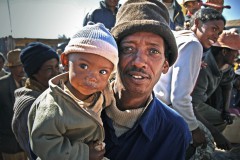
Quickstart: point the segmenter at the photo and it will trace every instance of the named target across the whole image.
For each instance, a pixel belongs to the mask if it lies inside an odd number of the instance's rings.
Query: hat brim
[[[158,21],[152,20],[133,20],[135,21],[128,22],[124,22],[120,24],[119,24],[113,28],[112,28],[111,32],[114,37],[119,44],[120,39],[121,40],[125,37],[134,33],[139,32],[151,32],[156,34],[162,37],[165,41],[166,42],[170,52],[169,53],[169,57],[168,61],[170,66],[176,61],[178,54],[178,52],[176,43],[175,38],[170,28],[165,24]]]
[[[18,62],[10,63],[8,62],[4,65],[7,67],[12,67],[22,65],[22,64],[19,60]]]
[[[240,50],[240,46],[236,46],[232,45],[232,46],[222,43],[218,42],[215,43],[211,45],[217,47],[228,48],[234,50]]]

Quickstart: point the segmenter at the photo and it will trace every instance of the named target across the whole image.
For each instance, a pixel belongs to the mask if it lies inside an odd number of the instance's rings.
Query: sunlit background
[[[84,16],[90,9],[99,6],[99,0],[0,0],[0,37],[4,37],[10,35],[15,38],[57,38],[60,36],[64,35],[69,38],[75,31],[82,27],[82,24]],[[231,5],[232,9],[225,9],[223,14],[227,20],[240,19],[240,0],[225,0],[225,5]],[[120,3],[122,3],[126,0],[120,0]],[[177,0],[181,3],[183,0]]]

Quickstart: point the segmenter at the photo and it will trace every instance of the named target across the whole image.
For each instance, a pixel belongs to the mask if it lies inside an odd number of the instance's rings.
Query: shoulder
[[[160,115],[163,121],[167,123],[168,125],[172,125],[178,127],[180,128],[178,129],[186,129],[187,127],[187,125],[183,118],[180,114],[170,107],[165,104],[155,97],[154,100],[155,106],[157,111],[156,113]]]
[[[11,74],[8,74],[0,78],[0,83],[7,81],[9,81],[7,80],[11,78]]]
[[[9,88],[9,86],[12,82],[13,84],[12,79],[10,74],[7,75],[0,78],[0,90],[2,91],[3,90],[7,90],[5,89]]]
[[[189,30],[181,30],[179,31],[173,31],[173,33],[176,39],[176,42],[179,44],[180,43],[195,42],[200,44],[200,43],[198,39],[194,33],[195,32],[193,32]]]

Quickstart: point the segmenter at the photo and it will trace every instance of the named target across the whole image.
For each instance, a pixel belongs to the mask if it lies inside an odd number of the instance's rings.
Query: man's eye
[[[51,68],[46,68],[47,73],[48,72],[52,72],[54,70]]]
[[[80,64],[80,67],[83,69],[88,69],[88,66],[85,64]]]
[[[153,54],[160,54],[160,52],[156,49],[150,49],[150,53]]]
[[[108,73],[107,72],[106,70],[100,70],[100,72],[99,73],[104,75]]]
[[[133,47],[129,47],[125,46],[127,47],[121,47],[121,50],[120,51],[126,54],[130,54],[135,53],[135,49]]]

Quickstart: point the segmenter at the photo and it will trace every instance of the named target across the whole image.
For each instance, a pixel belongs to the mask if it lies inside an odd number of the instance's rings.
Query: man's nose
[[[143,68],[141,67],[145,68],[147,63],[147,59],[148,59],[146,52],[145,54],[144,51],[139,50],[135,55],[134,62],[133,60],[133,65],[134,65],[139,68]]]

